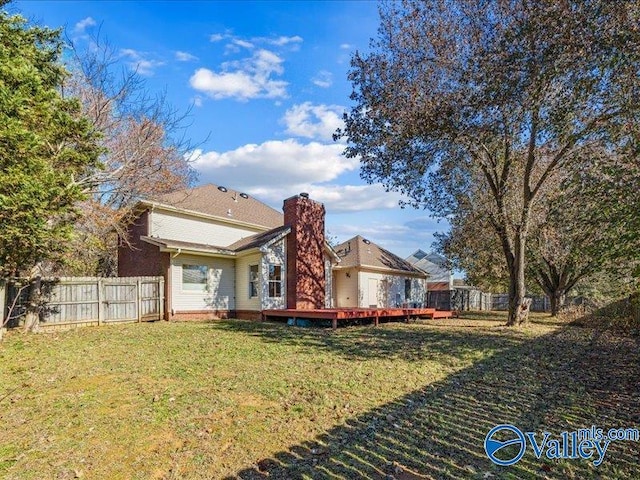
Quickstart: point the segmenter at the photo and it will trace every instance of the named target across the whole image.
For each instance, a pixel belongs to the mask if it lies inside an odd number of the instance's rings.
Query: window
[[[282,297],[282,266],[278,265],[269,264],[269,281],[268,285],[269,289],[269,297],[273,298]]]
[[[208,266],[204,265],[198,265],[182,264],[182,278],[183,290],[196,291],[205,291],[207,284]]]
[[[411,297],[411,283],[412,283],[410,279],[405,279],[405,300],[409,300]]]
[[[258,265],[249,265],[249,298],[257,297],[258,295],[259,276],[259,272]]]

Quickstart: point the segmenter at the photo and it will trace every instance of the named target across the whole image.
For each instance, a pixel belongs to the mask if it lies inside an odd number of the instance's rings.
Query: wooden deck
[[[374,325],[378,326],[380,319],[395,320],[400,319],[407,322],[413,318],[427,318],[431,319],[440,318],[449,318],[456,316],[456,312],[450,311],[437,310],[433,308],[333,308],[329,309],[312,309],[306,310],[288,309],[262,310],[262,319],[265,320],[276,318],[284,318],[316,320],[331,320],[333,329],[337,328],[339,322],[344,321],[360,319],[373,321]]]

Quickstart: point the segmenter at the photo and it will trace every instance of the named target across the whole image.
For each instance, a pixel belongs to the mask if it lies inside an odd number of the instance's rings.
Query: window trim
[[[209,283],[211,266],[206,264],[187,263],[183,263],[181,266],[181,289],[182,293],[193,294],[201,294],[207,291]],[[204,283],[187,283],[184,278],[185,272],[185,267],[196,267],[204,270]],[[185,284],[186,285],[202,286],[199,288],[185,288]]]
[[[258,263],[248,265],[249,271],[249,290],[248,295],[249,299],[260,298],[260,267]],[[255,275],[255,280],[252,280],[252,268],[254,267],[256,268]],[[255,284],[255,295],[252,295],[252,285]]]
[[[283,269],[281,264],[269,263],[268,278],[268,288],[267,290],[268,298],[283,298],[282,285],[283,281],[282,277]],[[279,279],[272,279],[272,267],[274,267],[274,273],[275,271],[275,267],[279,268],[280,273],[279,275]],[[271,296],[272,290],[272,284],[276,290],[274,293],[277,293],[277,290],[279,290],[279,295]],[[277,288],[275,287],[277,284]]]

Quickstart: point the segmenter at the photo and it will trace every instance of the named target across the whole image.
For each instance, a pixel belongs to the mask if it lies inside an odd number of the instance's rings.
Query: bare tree
[[[369,181],[380,181],[388,188],[407,194],[414,206],[428,206],[436,216],[456,218],[465,202],[472,201],[477,191],[486,192],[492,202],[486,213],[490,225],[497,236],[509,276],[509,326],[526,322],[528,310],[525,295],[526,250],[532,223],[532,212],[556,174],[594,157],[593,153],[613,148],[639,128],[631,121],[640,109],[640,79],[637,74],[640,67],[640,7],[633,1],[578,0],[546,1],[407,0],[383,4],[378,38],[372,42],[370,54],[353,56],[350,76],[355,104],[345,118],[345,128],[336,135],[348,137],[347,156],[361,158],[363,177]]]
[[[152,94],[141,75],[121,65],[117,51],[97,35],[82,48],[70,41],[72,56],[69,66],[72,74],[64,86],[65,94],[79,98],[85,114],[102,136],[102,144],[105,152],[101,158],[102,165],[78,180],[90,194],[88,200],[81,205],[83,214],[76,226],[76,239],[83,247],[74,250],[67,263],[72,270],[82,271],[93,270],[96,274],[109,275],[115,273],[116,234],[123,234],[127,223],[134,218],[132,208],[139,199],[153,196],[190,185],[194,179],[194,174],[186,155],[195,148],[185,136],[190,112],[180,112],[169,104],[164,93]]]

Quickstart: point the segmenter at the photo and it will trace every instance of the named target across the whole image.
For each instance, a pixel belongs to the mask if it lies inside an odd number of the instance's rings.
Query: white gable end
[[[241,239],[263,230],[237,226],[208,219],[191,217],[177,212],[154,210],[151,215],[151,229],[150,236],[154,237],[219,246],[227,246]]]

